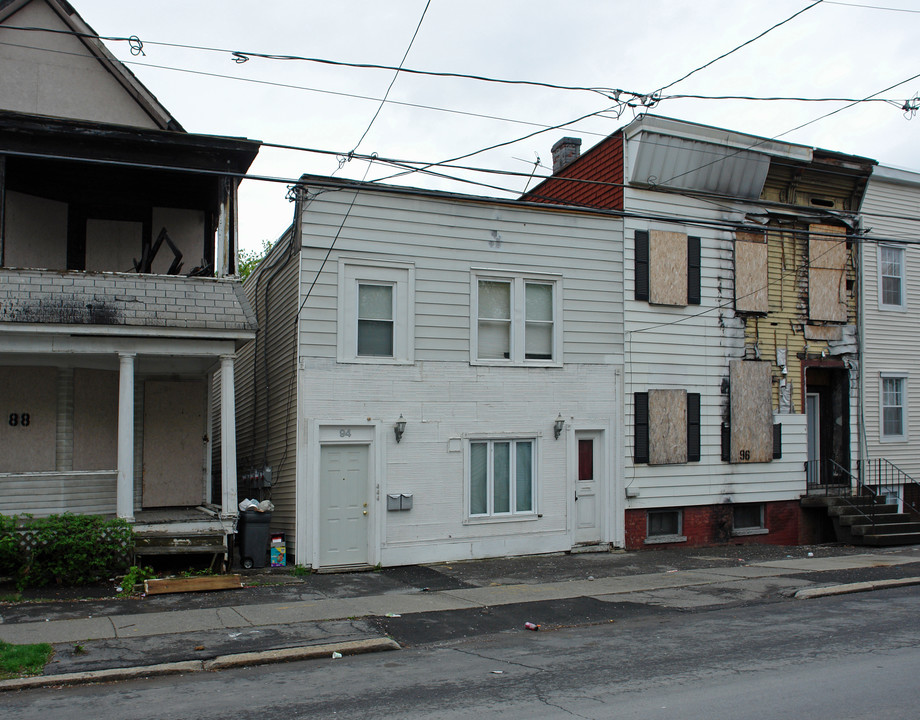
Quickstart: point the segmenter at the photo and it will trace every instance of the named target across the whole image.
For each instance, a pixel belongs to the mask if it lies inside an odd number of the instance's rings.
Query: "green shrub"
[[[17,516],[7,517],[0,514],[0,575],[13,575],[21,567],[22,555],[18,536],[15,532],[17,521]]]
[[[0,552],[4,553],[4,562],[9,562],[7,547],[12,544],[14,556],[13,571],[18,578],[19,587],[42,586],[51,583],[66,585],[79,585],[94,582],[111,576],[127,567],[134,540],[133,528],[124,520],[66,513],[42,518],[3,518],[0,524]]]

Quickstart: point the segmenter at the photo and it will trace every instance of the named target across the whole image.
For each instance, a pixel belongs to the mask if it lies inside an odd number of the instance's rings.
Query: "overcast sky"
[[[354,0],[265,0],[261,3],[238,0],[70,0],[80,14],[101,36],[138,36],[145,55],[133,56],[127,42],[106,43],[190,132],[236,136],[344,154],[356,148],[394,77],[393,71],[339,67],[311,62],[254,58],[240,65],[228,51],[300,56],[358,63],[399,66],[422,19],[404,68],[649,94],[667,85],[664,95],[889,99],[901,105],[920,91],[920,17],[918,0],[868,0],[858,3],[801,0]],[[468,165],[530,174],[538,157],[548,173],[551,145],[564,134],[583,138],[583,151],[634,118],[639,109],[621,106],[602,94],[401,73],[357,152],[404,160],[439,162],[615,107],[619,108],[461,161]],[[877,159],[882,164],[920,170],[919,118],[908,119],[903,110],[889,103],[785,102],[663,98],[652,113]],[[263,239],[274,240],[291,222],[292,205],[285,201],[285,184],[246,180],[241,193],[241,246],[257,248]],[[336,156],[263,148],[251,173],[294,179],[305,173],[374,179],[392,174],[392,168],[355,159],[340,168]],[[482,195],[503,195],[498,191],[415,172],[398,183]],[[506,189],[512,197],[523,190],[528,178],[443,171]],[[675,85],[676,80],[803,10],[797,17]],[[160,43],[217,48],[220,52],[165,46]],[[845,109],[792,132],[788,131],[841,108]]]

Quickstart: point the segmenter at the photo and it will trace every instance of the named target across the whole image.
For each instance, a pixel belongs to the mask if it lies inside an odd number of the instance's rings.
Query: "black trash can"
[[[241,566],[246,569],[253,568],[262,568],[266,566],[269,549],[269,527],[273,512],[260,512],[253,510],[240,511],[238,526],[238,546]]]

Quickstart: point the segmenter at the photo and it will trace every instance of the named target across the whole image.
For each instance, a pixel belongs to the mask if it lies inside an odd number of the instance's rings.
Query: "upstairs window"
[[[822,225],[810,225],[808,275],[809,318],[812,320],[843,323],[847,321],[846,269],[848,256],[845,227]]]
[[[561,362],[559,315],[558,280],[518,276],[492,276],[474,275],[473,295],[474,303],[472,332],[473,338],[473,362],[483,364],[555,364]]]
[[[734,263],[735,307],[738,312],[764,314],[769,312],[768,247],[765,234],[759,233],[737,232],[734,245]]]
[[[339,284],[337,322],[337,358],[339,362],[406,364],[414,360],[414,265],[398,263],[382,263],[366,264],[342,259],[339,264]]]
[[[879,287],[879,304],[881,309],[902,309],[906,308],[905,287],[905,248],[885,245],[880,245],[878,249]]]
[[[906,410],[906,391],[907,377],[889,373],[883,373],[881,377],[880,399],[881,403],[881,439],[891,441],[902,441],[907,439]]]
[[[634,298],[654,304],[675,306],[698,305],[701,301],[701,243],[699,237],[690,237],[682,233],[659,231],[637,231],[635,233],[635,281]]]

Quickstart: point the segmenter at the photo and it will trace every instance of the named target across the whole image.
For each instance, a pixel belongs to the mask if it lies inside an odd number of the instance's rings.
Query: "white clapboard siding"
[[[38,517],[67,512],[98,515],[116,514],[116,472],[55,472],[48,473],[0,474],[0,515],[12,515],[28,513]]]
[[[553,438],[553,422],[559,413],[584,427],[607,428],[613,435],[621,407],[617,376],[623,360],[621,220],[611,216],[441,196],[367,189],[355,196],[353,190],[323,190],[306,204],[302,222],[301,327],[299,338],[302,419],[309,423],[371,423],[379,428],[381,463],[377,469],[380,560],[384,565],[563,550],[571,548],[570,435]],[[560,278],[563,367],[491,367],[471,364],[471,283],[474,271],[491,269],[526,274],[547,272]],[[337,315],[339,262],[396,263],[414,267],[413,363],[402,365],[337,362]],[[482,522],[466,518],[467,487],[466,442],[471,437],[500,437],[509,432],[536,442],[536,517]],[[387,493],[412,493],[414,501],[412,512],[386,512]],[[308,457],[318,449],[314,443],[307,448],[307,497],[318,497]],[[397,445],[391,427],[401,413],[408,424],[403,441]],[[619,476],[609,458],[611,485]]]
[[[730,360],[744,357],[745,336],[743,322],[734,316],[733,234],[716,228],[679,221],[684,217],[717,224],[728,219],[718,206],[671,193],[662,193],[626,188],[627,207],[638,214],[676,219],[672,222],[627,218],[624,233],[624,272],[625,384],[624,483],[629,490],[629,508],[677,507],[735,502],[759,502],[797,499],[805,490],[804,462],[806,458],[804,415],[774,415],[774,422],[782,423],[782,458],[768,463],[733,464],[721,461],[721,426],[728,397],[721,392],[722,380],[728,377]],[[634,393],[653,389],[680,389],[700,394],[701,461],[671,465],[634,464]],[[701,238],[701,304],[678,307],[662,306],[634,300],[634,232],[653,229],[686,233]]]
[[[434,198],[424,199],[364,191],[349,209],[353,191],[325,192],[307,205],[304,218],[304,288],[316,283],[305,305],[300,343],[304,356],[336,357],[336,315],[338,262],[339,258],[411,262],[416,267],[415,354],[417,360],[469,361],[470,270],[476,268],[555,273],[563,275],[563,321],[565,362],[595,362],[622,353],[622,304],[610,300],[622,290],[620,241],[612,218],[484,203],[462,203]],[[321,273],[319,268],[333,240],[335,245]]]
[[[915,479],[920,481],[920,455],[917,451],[917,441],[920,437],[920,367],[917,362],[920,352],[920,336],[916,331],[920,321],[920,229],[915,220],[920,202],[920,174],[897,171],[873,175],[869,183],[862,207],[864,227],[871,228],[866,241],[860,247],[863,266],[862,305],[864,313],[863,398],[865,451],[869,459],[886,458]],[[906,307],[903,311],[879,309],[878,245],[872,238],[902,240],[905,253],[905,279]],[[907,439],[898,442],[882,441],[881,436],[880,403],[880,376],[886,372],[904,373],[907,377]]]

